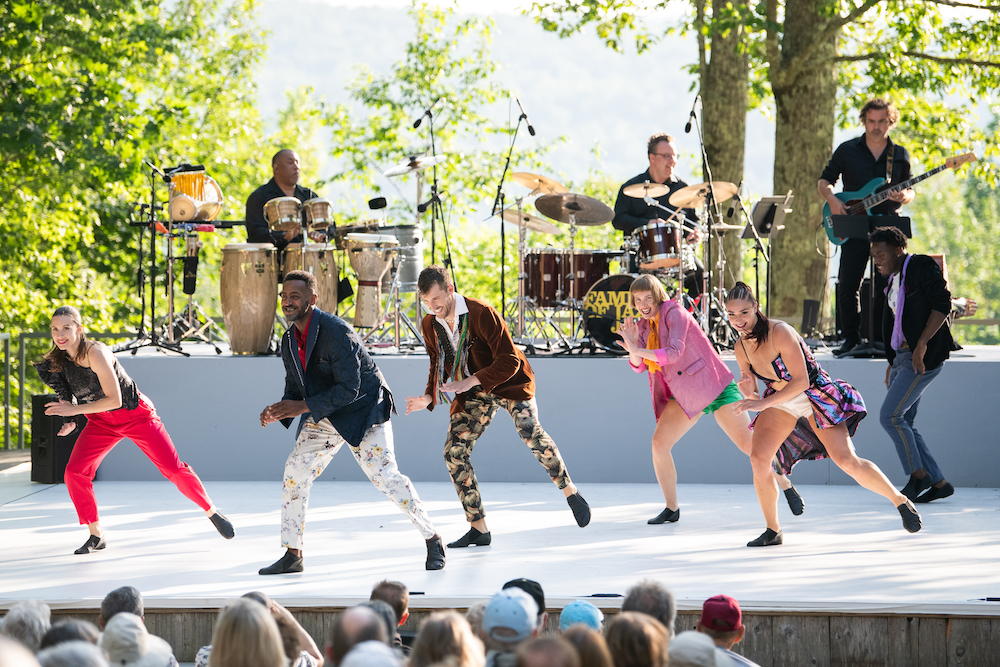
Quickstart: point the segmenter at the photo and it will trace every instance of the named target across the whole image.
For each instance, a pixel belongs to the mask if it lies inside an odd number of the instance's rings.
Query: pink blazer
[[[662,304],[659,315],[660,348],[655,350],[656,360],[663,370],[648,374],[655,415],[658,419],[672,395],[688,417],[692,418],[713,402],[733,380],[733,376],[693,317],[675,301],[668,300]],[[650,323],[643,319],[638,322],[640,347],[646,346],[650,329]],[[637,374],[646,370],[645,362],[637,367],[629,363]]]

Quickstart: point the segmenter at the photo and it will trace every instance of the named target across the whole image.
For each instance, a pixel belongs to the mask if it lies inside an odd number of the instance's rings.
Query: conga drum
[[[316,306],[325,312],[336,313],[338,301],[337,292],[339,277],[334,245],[325,243],[319,244],[308,244],[304,249],[301,243],[288,244],[285,249],[282,270],[283,275],[294,270],[304,270],[314,275],[317,281],[317,299]]]
[[[267,352],[275,319],[278,293],[277,285],[278,271],[277,252],[272,244],[247,244],[229,244],[224,247],[221,269],[221,301],[223,317],[232,352],[236,355],[259,354]]]
[[[381,312],[380,286],[382,278],[390,267],[398,252],[399,242],[394,236],[380,234],[352,233],[345,236],[345,245],[350,262],[358,279],[358,287],[355,303],[354,325],[358,327],[371,328],[378,323]]]
[[[272,232],[285,232],[300,228],[302,223],[301,210],[301,203],[296,197],[277,197],[266,202],[264,208],[264,215]]]

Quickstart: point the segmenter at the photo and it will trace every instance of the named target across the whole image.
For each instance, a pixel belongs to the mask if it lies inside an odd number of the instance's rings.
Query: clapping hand
[[[631,317],[625,317],[619,326],[617,332],[621,337],[623,341],[616,341],[617,344],[625,349],[630,353],[635,352],[638,348],[638,339],[639,335],[638,326],[635,319]]]
[[[755,395],[757,392],[757,382],[755,377],[751,375],[748,371],[742,370],[740,378],[737,383],[737,386],[743,396],[748,398]]]

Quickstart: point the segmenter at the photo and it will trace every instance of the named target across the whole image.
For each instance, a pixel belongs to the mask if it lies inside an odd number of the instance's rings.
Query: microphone
[[[697,118],[695,110],[700,99],[700,93],[696,97],[689,115],[689,119],[685,126],[685,133],[690,133],[692,126],[692,119],[697,120]]]
[[[162,170],[153,164],[148,161],[144,159],[143,163],[147,166],[154,172],[162,177],[165,175]]]
[[[742,191],[743,181],[745,180],[741,179],[737,192],[734,194],[733,199],[726,216],[727,218],[731,218],[735,211],[736,205],[740,200],[740,192]]]
[[[440,195],[442,195],[447,194],[443,191],[439,194],[436,193],[432,195],[430,199],[425,202],[418,204],[417,209],[419,213],[423,213],[434,203],[441,203]]]
[[[521,112],[520,118],[525,120],[527,124],[528,131],[531,136],[535,136],[536,132],[529,119],[525,111],[523,106],[520,102],[517,96],[515,94],[515,100],[517,103]]]
[[[422,121],[425,116],[430,116],[433,108],[444,96],[442,95],[433,101],[428,108],[424,110],[423,114],[417,119],[413,123],[413,128],[416,129],[421,125]]]

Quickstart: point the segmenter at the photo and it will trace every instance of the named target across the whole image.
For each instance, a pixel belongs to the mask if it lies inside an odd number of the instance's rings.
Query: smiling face
[[[648,291],[636,291],[632,296],[634,308],[642,319],[651,320],[657,316],[661,303],[657,302],[656,298],[652,292]]]
[[[887,277],[899,272],[902,268],[903,260],[905,253],[904,248],[889,245],[884,242],[876,242],[871,244],[871,254],[874,263],[880,274]]]
[[[299,280],[289,280],[282,283],[282,290],[280,294],[282,312],[287,322],[305,325],[309,318],[312,308],[318,297],[312,293],[307,283]]]
[[[658,183],[664,183],[672,177],[675,168],[677,164],[677,154],[675,145],[667,141],[661,141],[656,144],[655,152],[649,154],[650,174],[652,180]]]
[[[54,344],[57,348],[66,352],[72,356],[74,355],[82,339],[83,334],[82,325],[75,322],[73,318],[67,315],[61,315],[52,317],[51,324],[51,334]]]
[[[421,293],[421,299],[428,311],[438,317],[446,320],[453,317],[455,308],[454,286],[449,284],[446,288],[442,288],[439,284],[433,283],[427,292]]]
[[[746,335],[752,331],[757,322],[757,309],[755,304],[749,300],[741,299],[734,299],[726,302],[726,309],[730,324],[742,335]]]

